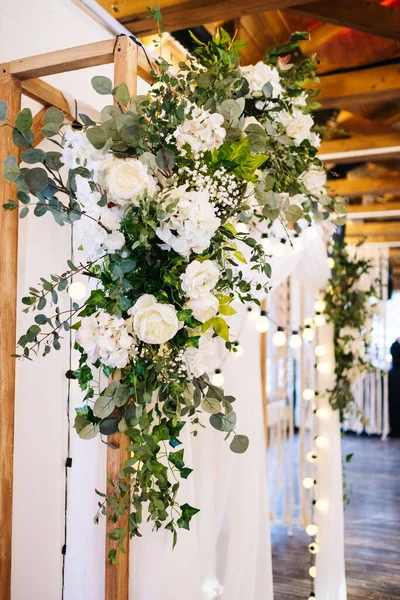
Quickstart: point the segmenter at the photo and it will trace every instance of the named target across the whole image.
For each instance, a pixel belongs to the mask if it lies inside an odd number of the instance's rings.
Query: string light
[[[269,238],[267,233],[262,233],[261,240],[261,244],[266,254],[271,255],[273,254],[273,245],[270,239]]]
[[[330,413],[328,409],[324,408],[318,408],[315,413],[318,419],[322,420],[326,420],[329,419],[330,415]]]
[[[312,591],[309,596],[308,600],[315,600],[315,595]]]
[[[318,526],[315,524],[310,524],[306,526],[306,534],[311,537],[314,537],[318,532]]]
[[[315,578],[316,576],[316,566],[312,566],[310,567],[308,572],[311,578]]]
[[[80,300],[84,298],[86,294],[86,286],[81,282],[76,281],[70,284],[68,288],[68,293],[72,300]]]
[[[281,238],[279,242],[273,246],[273,255],[276,257],[280,257],[284,255],[286,248],[286,239],[282,238]]]
[[[332,270],[334,268],[335,264],[335,262],[333,258],[332,257],[328,257],[327,261],[328,265],[328,267]]]
[[[304,325],[305,327],[310,326],[310,328],[313,324],[313,319],[312,317],[308,317],[304,319]]]
[[[329,508],[329,504],[327,500],[317,500],[315,503],[315,508],[316,506],[317,510],[323,513],[324,513],[328,512]]]
[[[312,463],[313,463],[317,460],[318,456],[313,452],[311,451],[307,453],[306,458],[307,462]]]
[[[292,334],[290,341],[290,347],[293,349],[298,349],[301,347],[302,343],[301,336],[300,336],[298,331],[293,331]]]
[[[266,311],[262,310],[255,324],[257,331],[264,333],[268,331],[269,327],[269,322]]]
[[[314,350],[316,356],[321,357],[322,357],[325,355],[326,351],[326,349],[324,345],[320,344],[316,346]]]
[[[316,482],[313,478],[309,477],[307,477],[303,479],[302,484],[305,489],[311,489],[316,483]]]
[[[317,370],[322,374],[327,374],[331,372],[331,364],[327,362],[324,361],[317,364]]]
[[[314,333],[310,326],[311,325],[306,325],[303,331],[303,332],[302,336],[304,341],[311,342],[314,338]]]
[[[328,445],[328,440],[325,436],[319,435],[315,438],[315,443],[318,448],[326,448]]]
[[[305,232],[305,235],[308,240],[313,240],[317,238],[318,236],[317,231],[312,227],[308,227]]]
[[[225,379],[220,369],[216,369],[214,373],[211,378],[211,380],[212,384],[218,387],[222,387],[224,383]]]
[[[277,347],[281,347],[285,345],[286,343],[286,335],[284,331],[283,327],[278,327],[278,328],[273,337],[273,344]]]
[[[311,554],[317,554],[319,551],[319,544],[316,542],[312,542],[308,545],[308,549]]]
[[[325,325],[326,321],[325,316],[322,314],[317,313],[314,318],[314,323],[316,327],[320,327],[324,325]]]
[[[307,388],[303,391],[302,396],[304,400],[312,400],[315,396],[315,392],[314,390],[310,388]]]
[[[260,316],[260,311],[251,307],[248,307],[247,312],[247,316],[249,320],[249,321],[253,322],[257,321]]]
[[[320,299],[319,299],[315,301],[314,307],[316,312],[322,313],[325,311],[326,307],[326,303],[324,300]]]
[[[240,358],[242,357],[244,353],[244,349],[243,348],[237,340],[236,342],[234,342],[235,351],[233,352],[233,356],[236,358]]]

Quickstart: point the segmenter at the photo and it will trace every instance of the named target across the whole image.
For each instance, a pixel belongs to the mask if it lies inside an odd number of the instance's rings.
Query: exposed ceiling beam
[[[350,244],[354,244],[366,237],[368,242],[374,242],[374,244],[386,245],[390,247],[394,244],[400,244],[400,234],[393,234],[370,236],[364,233],[352,234],[348,234],[346,231],[345,241]]]
[[[237,0],[193,0],[177,3],[170,0],[158,2],[161,7],[162,13],[162,21],[161,26],[167,31],[174,31],[193,27],[220,20],[226,21],[242,17],[250,14],[254,14],[266,11],[284,9],[299,4],[302,0],[248,0],[244,2]],[[124,6],[131,6],[122,11],[117,2],[105,1],[101,3],[130,30],[137,35],[148,35],[158,31],[153,19],[149,19],[147,10],[148,0],[139,0],[129,3],[124,2]],[[117,13],[111,6],[119,8]],[[316,0],[306,0],[311,3]]]
[[[389,177],[384,179],[370,178],[345,178],[328,181],[329,191],[329,196],[341,195],[349,197],[358,197],[367,194],[382,195],[386,193],[400,193],[400,177]]]
[[[400,12],[398,8],[387,6],[382,6],[378,3],[365,0],[319,0],[310,4],[296,6],[293,10],[303,16],[360,31],[371,34],[396,40],[400,40]]]
[[[393,129],[390,125],[377,119],[366,118],[346,110],[341,110],[336,119],[335,123],[346,131],[353,133],[358,133],[364,135],[387,133],[392,133]]]
[[[357,223],[349,221],[346,226],[346,235],[349,236],[390,236],[394,235],[400,238],[400,221],[387,221],[377,222]]]
[[[400,156],[400,133],[395,132],[390,134],[364,135],[360,135],[345,139],[329,140],[322,142],[318,155],[322,161],[340,163],[344,163],[361,162],[366,160],[373,161],[377,161],[389,158],[396,158]]]
[[[322,105],[323,108],[346,108],[352,110],[354,105],[376,101],[381,101],[392,100],[396,98],[400,98],[400,64],[393,64],[377,67],[348,71],[344,73],[338,73],[330,75],[325,75],[320,77],[320,82],[310,85],[321,90],[321,94],[318,100]]]

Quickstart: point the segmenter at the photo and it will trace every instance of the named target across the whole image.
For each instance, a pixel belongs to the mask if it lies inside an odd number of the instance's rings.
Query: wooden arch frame
[[[18,211],[4,211],[1,206],[15,196],[15,185],[0,177],[0,330],[2,338],[0,349],[0,516],[1,524],[0,547],[0,600],[11,600],[12,499],[13,489],[14,404],[15,400],[15,359],[11,357],[16,346],[18,241]],[[114,63],[114,84],[126,83],[132,95],[136,94],[138,76],[151,83],[151,72],[156,68],[131,37],[119,36],[118,38],[16,60],[0,65],[0,97],[8,102],[8,117],[13,122],[21,108],[21,98],[23,94],[43,104],[44,108],[35,116],[32,129],[35,134],[35,144],[40,143],[43,115],[47,106],[56,106],[70,116],[68,105],[60,91],[39,78],[44,76]],[[105,590],[105,600],[128,600],[129,568],[129,554],[122,554],[117,566],[106,565]],[[114,434],[112,442],[117,446],[117,450],[107,449],[107,477],[117,477],[126,459],[126,447],[129,441],[123,434]],[[6,157],[16,153],[9,126],[0,129],[0,170]],[[109,549],[115,547],[115,543],[106,536],[106,562]],[[107,524],[107,528],[114,528],[113,524]]]

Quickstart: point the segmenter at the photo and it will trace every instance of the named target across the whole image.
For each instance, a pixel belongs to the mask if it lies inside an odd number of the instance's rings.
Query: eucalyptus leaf
[[[55,124],[55,126],[59,129],[64,120],[65,117],[63,112],[59,109],[55,107],[50,107],[46,112],[44,116],[44,122],[45,126],[49,126],[51,124]]]
[[[8,106],[7,102],[2,100],[1,102],[0,100],[0,122],[3,121],[5,121],[7,117]]]
[[[43,169],[39,167],[34,168],[29,170],[25,175],[25,181],[30,191],[34,194],[43,190],[48,184],[48,177],[47,172]]]
[[[290,206],[283,210],[286,218],[290,223],[294,223],[298,221],[303,215],[303,209],[300,207],[296,205],[290,205]]]
[[[42,150],[37,148],[31,148],[33,149],[28,149],[21,153],[21,160],[27,163],[30,164],[42,163],[43,162],[45,157],[46,157],[46,153]]]
[[[114,400],[112,396],[99,396],[96,401],[93,407],[93,412],[95,416],[102,419],[108,417],[112,413],[115,408],[115,404]]]
[[[128,105],[130,101],[130,95],[128,87],[126,83],[122,82],[114,91],[114,96],[117,98],[118,102],[124,106],[128,106]]]
[[[86,130],[86,135],[91,144],[97,149],[102,149],[107,141],[107,137],[105,131],[100,127],[93,127]]]
[[[33,122],[32,111],[28,108],[24,108],[18,115],[16,119],[15,124],[16,128],[22,133],[28,132],[31,128]]]
[[[99,425],[97,424],[90,423],[84,427],[79,433],[79,437],[87,440],[92,439],[98,435],[99,431]]]
[[[162,148],[157,152],[155,160],[158,167],[164,171],[168,171],[172,170],[175,164],[175,155],[172,149],[166,148]]]
[[[15,181],[20,174],[20,169],[18,165],[17,160],[15,156],[8,156],[4,162],[4,178],[8,181]]]
[[[233,452],[238,453],[244,453],[247,449],[249,445],[249,439],[247,436],[238,434],[236,435],[235,435],[230,445],[230,448]]]
[[[202,399],[201,404],[201,408],[206,412],[212,414],[216,414],[221,412],[221,404],[218,399],[214,398],[206,397]]]
[[[94,76],[91,81],[92,86],[97,93],[101,95],[111,95],[113,91],[113,86],[111,81],[108,77],[102,76]]]

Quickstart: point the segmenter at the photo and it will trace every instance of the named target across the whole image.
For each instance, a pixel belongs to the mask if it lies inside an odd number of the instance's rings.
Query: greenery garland
[[[197,41],[195,58],[189,56],[175,76],[162,58],[148,94],[131,97],[125,82],[115,88],[107,77],[97,76],[91,80],[95,91],[114,100],[103,108],[99,123],[80,113],[71,125],[66,124],[64,114],[55,107],[46,111],[42,134],[55,144],[52,152],[34,148],[31,111],[24,108],[12,124],[6,119],[7,103],[0,102],[0,120],[11,127],[14,144],[22,150],[23,167],[13,155],[5,160],[4,177],[16,184],[18,201],[10,200],[3,208],[18,211],[23,219],[33,207],[34,216],[51,215],[58,225],[72,224],[81,241],[82,261],[69,262],[65,273],[44,278],[21,300],[35,321],[19,339],[18,358],[31,359],[33,355],[59,350],[63,332],[74,328],[80,360],[75,374],[85,395],[84,405],[76,411],[75,429],[84,440],[121,431],[129,438],[129,456],[111,495],[102,495],[98,516],[106,513],[115,524],[120,514],[129,513],[129,531],[116,527],[109,535],[123,546],[125,537],[139,535],[144,504],[156,529],[163,526],[172,532],[175,544],[178,527],[189,529],[190,520],[199,510],[178,500],[179,479],[190,476],[179,437],[185,424],[195,436],[206,413],[212,426],[226,435],[234,452],[245,452],[250,440],[236,431],[235,399],[211,382],[205,372],[212,370],[216,339],[221,337],[228,351],[235,351],[227,320],[235,311],[231,301],[258,302],[256,292],[268,291],[269,258],[255,237],[241,231],[239,224],[263,222],[265,231],[279,218],[289,235],[303,231],[298,220],[342,222],[345,210],[341,202],[326,195],[324,169],[316,155],[319,142],[310,112],[315,107],[314,92],[303,87],[308,80],[315,79],[313,59],[299,59],[298,43],[306,34],[294,34],[288,44],[268,52],[264,62],[241,68],[239,60],[242,45],[221,29],[208,45]],[[73,301],[71,310],[59,310],[59,292],[72,291],[71,281],[76,275],[88,277],[95,287],[83,303]],[[102,384],[97,371],[109,378],[108,385]],[[116,562],[116,551],[110,551],[109,560]]]
[[[352,391],[352,385],[367,373],[374,371],[376,367],[372,364],[368,351],[371,343],[372,317],[380,311],[378,288],[379,282],[373,280],[371,273],[372,265],[371,261],[358,257],[358,250],[362,244],[355,246],[348,245],[343,241],[334,243],[331,254],[333,269],[329,284],[321,299],[325,304],[324,311],[328,322],[334,323],[335,371],[336,379],[334,388],[329,391],[329,400],[332,408],[340,410],[343,419],[353,408],[354,397]]]

